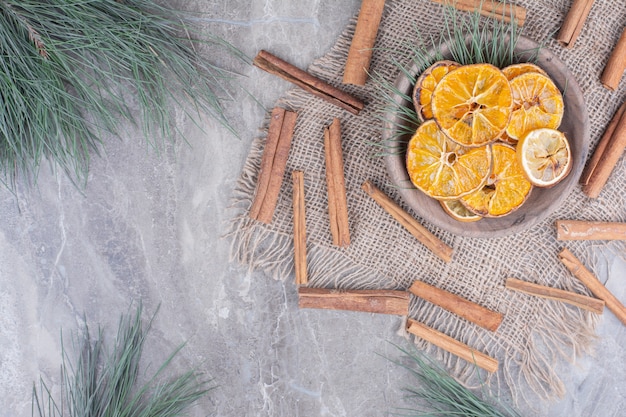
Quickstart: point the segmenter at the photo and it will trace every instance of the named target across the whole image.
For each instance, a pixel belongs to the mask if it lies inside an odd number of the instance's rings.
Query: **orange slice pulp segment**
[[[491,146],[486,146],[475,148],[465,148],[452,141],[444,134],[433,120],[429,120],[420,125],[408,144],[406,164],[410,179],[415,187],[432,197],[439,200],[452,199],[457,199],[478,189],[484,184],[491,170]]]

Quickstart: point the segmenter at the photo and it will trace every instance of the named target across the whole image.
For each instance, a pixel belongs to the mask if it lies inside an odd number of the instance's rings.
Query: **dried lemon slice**
[[[527,178],[521,166],[517,161],[516,151],[513,147],[500,143],[492,144],[493,170],[485,185],[475,192],[463,197],[460,201],[471,211],[485,217],[499,217],[509,214],[521,206],[527,199],[533,186]]]
[[[445,212],[451,217],[456,220],[462,222],[474,222],[482,219],[482,216],[476,214],[472,212],[468,209],[458,200],[441,200],[440,203]]]
[[[566,177],[571,168],[572,157],[569,142],[563,133],[555,129],[542,128],[530,132],[518,142],[517,149],[517,155],[519,163],[523,169],[528,179],[535,185],[539,187],[550,187],[556,184]]]
[[[421,124],[408,144],[406,160],[407,170],[413,185],[431,197],[441,200],[446,199],[456,199],[474,191],[483,185],[490,173],[491,161],[491,149],[489,145],[477,148],[465,148],[452,141],[444,134],[432,119]]]
[[[548,75],[543,69],[536,65],[531,63],[520,63],[508,66],[502,69],[503,73],[509,81],[520,75],[527,73],[538,73],[543,75],[548,77]]]
[[[431,104],[432,94],[434,89],[441,79],[452,70],[457,68],[461,65],[453,61],[445,60],[436,62],[424,71],[417,80],[413,92],[413,100],[416,112],[421,121],[424,121],[433,118],[433,114]]]
[[[434,89],[431,103],[434,117],[444,133],[456,142],[464,146],[482,146],[496,140],[506,128],[509,123],[513,103],[512,94],[509,82],[501,71],[493,65],[487,64],[472,64],[463,66],[451,71],[441,79]]]
[[[514,78],[510,82],[514,104],[510,122],[506,130],[508,136],[518,140],[532,130],[540,128],[548,128],[555,129],[559,127],[563,116],[564,106],[562,95],[554,83],[549,77],[536,73],[526,73]]]

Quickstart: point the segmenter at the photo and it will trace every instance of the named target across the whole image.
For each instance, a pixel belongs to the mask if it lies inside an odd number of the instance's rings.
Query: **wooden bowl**
[[[585,164],[590,143],[589,120],[582,92],[574,76],[564,64],[546,48],[541,48],[536,63],[547,72],[563,94],[565,107],[562,122],[558,129],[564,132],[570,143],[573,158],[571,171],[567,177],[551,188],[534,187],[528,199],[519,209],[508,215],[498,218],[485,218],[473,223],[465,223],[456,221],[443,211],[439,202],[418,190],[412,185],[406,169],[406,143],[410,137],[406,137],[399,149],[385,157],[386,168],[393,184],[397,186],[404,201],[423,219],[445,230],[458,235],[473,237],[499,237],[527,230],[543,220],[556,210],[572,191],[577,184]],[[396,112],[389,112],[385,118],[386,122],[383,131],[383,140],[392,140],[395,136],[395,132],[402,120]],[[395,82],[395,87],[411,98],[413,83],[402,71]],[[525,52],[535,50],[539,45],[528,38],[521,37],[516,45],[516,50],[522,57]],[[396,95],[394,99],[397,104],[413,108],[413,104]],[[441,49],[444,59],[452,59],[449,50],[444,43]],[[418,76],[419,69],[416,64],[409,72]]]

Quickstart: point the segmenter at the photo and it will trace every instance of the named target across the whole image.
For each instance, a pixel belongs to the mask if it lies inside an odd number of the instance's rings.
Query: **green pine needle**
[[[521,31],[513,18],[509,24],[497,19],[488,19],[475,12],[469,13],[460,11],[451,6],[445,6],[444,11],[444,26],[438,38],[426,38],[414,27],[417,41],[408,43],[403,47],[406,64],[401,63],[399,54],[397,60],[392,62],[400,74],[404,75],[414,85],[419,75],[426,69],[437,61],[444,59],[441,50],[445,43],[449,48],[450,59],[462,65],[481,63],[489,63],[501,69],[516,62],[535,62],[542,46],[536,49],[525,51],[515,51]],[[394,80],[389,80],[382,74],[375,73],[371,75],[378,88],[378,93],[385,103],[377,117],[383,124],[384,128],[391,132],[388,139],[379,145],[386,150],[376,155],[403,154],[410,139],[420,123],[419,119],[413,105],[412,98],[394,85]],[[398,120],[390,120],[389,115],[395,115]]]
[[[142,307],[138,306],[135,316],[125,315],[121,317],[115,343],[111,351],[106,353],[101,328],[97,338],[93,340],[87,327],[75,345],[79,356],[76,360],[72,360],[62,341],[62,362],[61,371],[62,377],[60,397],[55,399],[50,388],[40,379],[39,388],[33,387],[32,416],[44,417],[172,417],[180,415],[205,395],[211,388],[208,381],[204,380],[194,371],[189,371],[173,379],[165,378],[168,367],[182,346],[173,352],[151,377],[147,378],[143,385],[138,386],[140,375],[140,361],[144,344],[154,316],[145,329],[141,317]]]
[[[108,134],[119,136],[125,119],[141,127],[149,143],[158,149],[159,139],[171,138],[176,131],[172,107],[180,105],[196,122],[201,114],[209,114],[234,133],[222,110],[222,102],[229,97],[227,87],[235,75],[202,59],[195,47],[203,45],[219,48],[244,61],[249,60],[221,39],[209,35],[203,39],[191,39],[189,34],[197,35],[197,31],[188,24],[183,13],[163,7],[150,0],[0,0],[0,98],[3,110],[0,114],[0,180],[11,188],[17,178],[36,180],[41,163],[47,158],[80,183],[86,180],[91,155],[98,153],[104,136]]]
[[[406,389],[407,395],[406,399],[412,403],[417,403],[417,408],[399,408],[399,415],[407,417],[430,416],[496,417],[521,417],[518,411],[504,405],[496,399],[489,396],[483,388],[482,393],[482,398],[461,384],[449,374],[439,365],[429,358],[414,349],[410,352],[398,346],[394,346],[404,355],[407,360],[403,362],[391,361],[407,370],[415,379],[415,386]],[[405,364],[408,360],[409,364]]]

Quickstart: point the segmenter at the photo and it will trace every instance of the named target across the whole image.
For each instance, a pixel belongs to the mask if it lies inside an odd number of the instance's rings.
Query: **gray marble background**
[[[224,238],[230,197],[252,140],[266,112],[290,85],[254,68],[235,64],[225,54],[211,57],[242,72],[242,87],[225,106],[241,138],[236,138],[207,118],[200,129],[179,112],[176,120],[188,140],[166,144],[159,155],[145,145],[142,134],[129,125],[125,137],[107,141],[102,157],[94,157],[87,186],[80,191],[64,176],[43,165],[37,186],[19,185],[16,196],[0,188],[0,417],[23,417],[31,414],[31,388],[39,376],[58,387],[61,331],[66,339],[81,325],[84,314],[92,326],[103,325],[112,339],[120,315],[141,299],[147,317],[160,306],[144,357],[145,365],[155,367],[178,345],[187,342],[172,371],[180,371],[194,365],[214,378],[219,387],[193,409],[190,415],[247,416],[382,416],[408,404],[401,389],[413,383],[408,373],[384,358],[399,359],[399,353],[390,343],[408,343],[396,333],[401,324],[400,318],[358,313],[299,310],[294,284],[278,281],[229,262],[229,240]],[[200,1],[178,3],[206,13],[197,19],[207,29],[224,37],[250,56],[265,48],[303,68],[327,51],[361,4],[355,0],[268,0]],[[525,415],[626,416],[626,330],[608,310],[599,321],[596,354],[556,365],[568,388],[564,399],[549,403],[520,404]],[[601,277],[622,302],[626,302],[625,264],[610,253]]]

